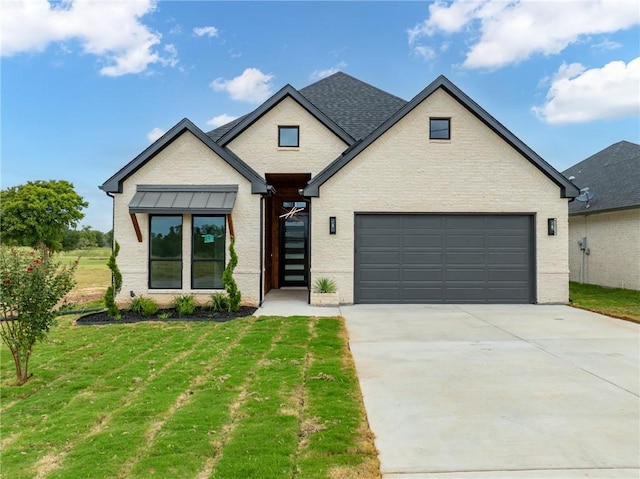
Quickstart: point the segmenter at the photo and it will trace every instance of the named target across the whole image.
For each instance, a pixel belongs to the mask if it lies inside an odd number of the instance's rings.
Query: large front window
[[[225,263],[225,216],[194,216],[192,236],[193,240],[192,257],[192,289],[223,289],[222,275]]]
[[[149,287],[157,289],[182,289],[182,216],[150,216],[150,266]]]

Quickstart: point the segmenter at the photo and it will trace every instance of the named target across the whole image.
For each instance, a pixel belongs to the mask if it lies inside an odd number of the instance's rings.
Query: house
[[[568,301],[568,201],[579,193],[577,188],[445,77],[440,76],[408,102],[340,72],[298,90],[288,84],[252,112],[207,134],[185,118],[100,186],[114,200],[114,236],[121,246],[118,262],[124,281],[118,300],[125,303],[131,293],[150,295],[161,302],[189,292],[205,299],[222,286],[221,274],[229,255],[228,246],[233,235],[239,260],[234,275],[245,304],[258,305],[270,289],[292,287],[309,288],[319,277],[335,280],[341,303],[560,303]]]
[[[564,175],[572,180],[583,192],[569,206],[569,251],[570,279],[577,282],[640,290],[640,145],[621,140],[564,171]]]

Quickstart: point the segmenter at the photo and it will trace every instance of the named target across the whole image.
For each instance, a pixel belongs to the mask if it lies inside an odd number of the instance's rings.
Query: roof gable
[[[217,143],[222,146],[226,146],[233,140],[269,111],[286,98],[290,97],[299,104],[320,122],[348,145],[353,144],[354,138],[350,135],[290,85],[288,84],[252,112],[234,121],[232,126],[225,132],[216,139]],[[214,138],[217,131],[226,127],[226,125],[209,133]]]
[[[441,88],[445,91],[511,146],[519,152],[550,179],[561,188],[561,197],[574,197],[578,195],[578,189],[556,170],[520,140],[512,133],[445,77],[441,75],[405,105],[378,127],[368,136],[354,145],[312,179],[304,189],[305,196],[319,196],[319,188],[345,165],[374,142],[437,90]]]
[[[100,189],[108,193],[121,193],[123,189],[123,182],[184,132],[189,131],[251,183],[252,187],[252,193],[267,193],[267,186],[265,180],[249,166],[229,150],[220,146],[189,120],[185,118],[173,127],[159,139],[101,185]]]
[[[600,151],[562,172],[567,177],[575,176],[574,184],[581,189],[587,187],[596,195],[589,202],[589,209],[584,202],[574,201],[569,205],[569,214],[588,214],[611,210],[640,207],[640,145],[625,141],[620,141]]]

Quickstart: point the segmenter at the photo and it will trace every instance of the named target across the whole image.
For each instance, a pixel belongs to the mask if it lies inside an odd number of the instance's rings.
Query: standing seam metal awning
[[[136,193],[129,204],[129,213],[170,214],[182,213],[199,214],[230,214],[233,208],[238,190],[238,185],[138,185]]]

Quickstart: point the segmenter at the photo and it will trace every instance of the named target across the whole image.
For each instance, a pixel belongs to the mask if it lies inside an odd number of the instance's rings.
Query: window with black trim
[[[149,287],[153,289],[182,289],[182,216],[150,216],[150,229],[149,276]]]
[[[450,118],[430,118],[430,125],[429,138],[433,140],[448,140],[451,138],[450,123]]]
[[[225,265],[225,244],[226,238],[225,223],[225,216],[193,216],[192,225],[192,289],[223,289],[222,275]]]
[[[299,126],[278,126],[278,147],[299,147]]]

